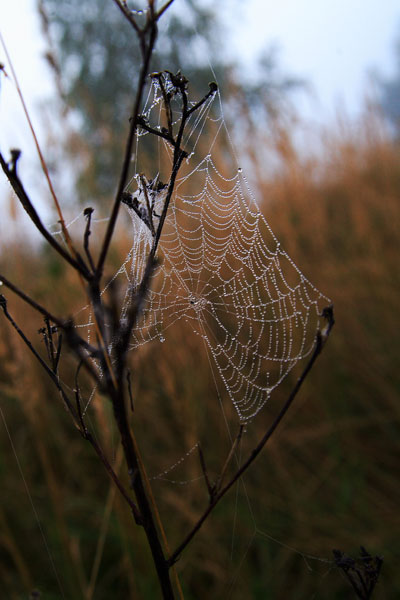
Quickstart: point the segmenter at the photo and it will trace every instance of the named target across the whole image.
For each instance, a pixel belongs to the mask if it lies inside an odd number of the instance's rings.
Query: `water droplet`
[[[161,343],[165,342],[165,337],[162,335],[159,336],[159,340]]]
[[[242,168],[240,167],[238,167],[237,171],[239,172],[237,173],[242,173]]]

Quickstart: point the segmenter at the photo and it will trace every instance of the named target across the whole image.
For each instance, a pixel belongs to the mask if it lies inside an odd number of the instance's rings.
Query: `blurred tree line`
[[[399,34],[394,46],[395,72],[392,77],[388,78],[380,76],[378,78],[378,86],[380,98],[380,103],[384,113],[392,125],[396,135],[400,140],[400,34]]]
[[[129,24],[124,20],[111,0],[72,0],[66,3],[55,0],[40,0],[38,5],[43,27],[51,43],[47,58],[55,73],[59,88],[67,106],[72,108],[77,124],[64,141],[65,150],[79,171],[78,187],[82,201],[88,202],[94,199],[98,202],[109,200],[113,193],[128,125],[128,119],[133,101],[140,60],[139,49]],[[264,126],[269,116],[276,116],[292,91],[301,86],[302,82],[281,72],[274,48],[266,49],[259,62],[259,77],[255,80],[246,76],[244,69],[240,71],[232,63],[227,50],[227,32],[218,17],[225,0],[216,8],[215,3],[205,1],[186,0],[173,3],[160,25],[159,36],[151,67],[153,71],[169,70],[173,72],[181,70],[190,82],[192,97],[201,98],[215,74],[233,125],[244,126],[245,114],[254,134],[263,119]],[[140,12],[140,3],[129,2],[129,7]],[[240,2],[235,0],[231,3],[233,12]]]

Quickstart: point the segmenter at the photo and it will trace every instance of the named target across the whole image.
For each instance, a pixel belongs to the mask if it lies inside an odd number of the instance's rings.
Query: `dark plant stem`
[[[174,595],[169,572],[170,566],[164,554],[160,541],[160,536],[156,526],[154,518],[147,495],[144,484],[138,457],[138,453],[135,442],[129,427],[123,388],[117,390],[110,390],[112,398],[115,419],[119,430],[130,479],[131,486],[134,490],[140,513],[140,523],[144,528],[150,548],[161,588],[164,600],[174,600]]]
[[[76,411],[62,386],[56,372],[52,371],[36,350],[25,334],[20,328],[8,311],[7,306],[7,302],[4,296],[0,294],[0,306],[3,310],[5,316],[21,338],[29,350],[38,361],[58,390],[62,398],[64,403],[71,415],[75,426],[84,438],[91,444],[107,471],[131,509],[136,521],[140,522],[139,512],[136,506],[125,489],[106,457],[103,451],[93,436],[87,429],[82,416],[79,398],[79,389],[76,389],[77,399],[77,407]]]
[[[2,295],[0,295],[0,306],[3,310],[5,316],[29,350],[38,361],[60,392],[64,402],[73,419],[75,426],[79,429],[77,414],[68,397],[61,386],[57,374],[53,372],[42,358],[25,334],[20,328],[8,311],[6,298]]]
[[[169,7],[174,1],[175,0],[168,0],[164,6],[158,11],[157,15],[157,19],[159,19],[162,15]]]
[[[148,75],[150,62],[157,36],[157,22],[151,22],[149,40],[146,45],[145,32],[139,30],[138,33],[142,50],[143,62],[141,69],[136,96],[130,120],[130,127],[126,145],[123,163],[115,199],[110,218],[101,250],[96,270],[96,277],[100,281],[103,271],[104,265],[114,231],[123,194],[128,178],[130,164],[131,160],[132,150],[138,124],[138,118],[142,101],[146,80]],[[123,10],[118,2],[115,3]]]
[[[10,168],[9,164],[5,160],[0,152],[0,162],[2,169],[14,190],[17,197],[33,223],[41,234],[46,240],[58,253],[58,254],[86,279],[89,277],[89,272],[82,258],[77,254],[75,259],[69,254],[64,249],[56,240],[44,226],[25,190],[23,185],[18,176],[15,166]]]

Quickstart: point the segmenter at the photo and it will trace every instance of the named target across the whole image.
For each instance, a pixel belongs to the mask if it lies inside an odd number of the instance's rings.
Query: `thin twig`
[[[114,4],[118,7],[125,17],[133,27],[139,36],[141,34],[141,30],[134,18],[132,13],[131,12],[127,7],[127,6],[120,2],[120,0],[113,0]]]
[[[57,349],[54,362],[54,371],[57,376],[58,374],[58,367],[61,355],[62,343],[63,338],[61,333],[58,333],[58,338]]]
[[[91,228],[90,230],[91,222],[91,217],[94,209],[88,206],[84,211],[84,215],[87,220],[86,226],[84,234],[84,246],[85,252],[89,262],[89,264],[93,272],[95,271],[95,266],[91,254],[89,246],[89,237],[91,234]]]
[[[128,393],[130,404],[131,412],[134,413],[134,406],[132,390],[131,379],[131,372],[129,368],[127,371],[126,379],[127,378]]]
[[[79,384],[78,378],[79,376],[79,372],[83,363],[81,360],[78,364],[75,375],[75,391],[74,389],[77,411],[79,420],[81,427],[81,433],[85,438],[87,434],[87,428],[83,418],[80,389]]]
[[[144,91],[146,78],[148,74],[150,61],[154,47],[157,35],[157,27],[155,23],[151,29],[147,48],[144,41],[144,35],[137,29],[141,44],[143,59],[143,63],[140,74],[136,96],[130,120],[130,126],[127,140],[122,169],[114,202],[103,243],[101,249],[96,271],[97,279],[101,277],[115,227],[124,190],[127,182],[131,160],[133,145],[136,133],[140,108]],[[125,10],[117,0],[114,1],[125,14]],[[127,17],[130,22],[132,21]]]
[[[175,141],[168,131],[166,130],[159,130],[154,128],[149,125],[148,124],[144,118],[143,115],[139,115],[137,122],[138,122],[138,126],[152,134],[157,136],[160,137],[168,142],[173,146],[175,146]]]
[[[79,429],[78,419],[77,414],[59,381],[58,377],[49,367],[34,347],[23,331],[20,328],[8,311],[6,298],[0,293],[0,306],[3,310],[5,316],[15,330],[21,338],[30,351],[35,357],[58,389],[67,408],[72,416],[75,426]]]
[[[12,168],[11,169],[1,153],[0,152],[0,164],[16,195],[25,210],[36,227],[49,244],[75,269],[85,278],[88,279],[88,271],[81,257],[75,252],[75,258],[68,254],[44,226],[25,190],[23,185],[16,172],[15,163],[12,164]]]
[[[187,115],[188,117],[193,113],[196,111],[206,102],[208,98],[215,94],[218,89],[218,85],[214,82],[210,82],[209,85],[210,89],[208,93],[196,104],[191,108],[187,110]]]
[[[174,1],[175,0],[169,0],[157,13],[154,17],[158,20],[167,9],[171,6]]]
[[[210,500],[212,499],[215,493],[215,487],[211,484],[209,479],[205,461],[201,446],[200,447],[200,444],[197,445],[200,463],[206,484],[208,491]]]
[[[0,274],[0,281],[18,296],[25,302],[45,317],[57,325],[65,331],[69,346],[73,349],[80,359],[84,360],[84,365],[93,378],[97,383],[101,384],[98,374],[94,370],[88,362],[88,356],[83,353],[83,348],[90,354],[95,355],[97,354],[97,350],[91,346],[82,338],[77,334],[71,321],[64,321],[55,316],[43,307],[12,283],[7,278]]]

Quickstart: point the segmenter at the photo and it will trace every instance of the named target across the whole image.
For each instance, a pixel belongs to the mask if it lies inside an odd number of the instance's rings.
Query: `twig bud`
[[[14,173],[16,173],[16,171],[17,163],[21,155],[21,150],[19,149],[15,149],[15,148],[10,150],[10,154],[11,156],[10,160],[9,165],[10,170]]]

